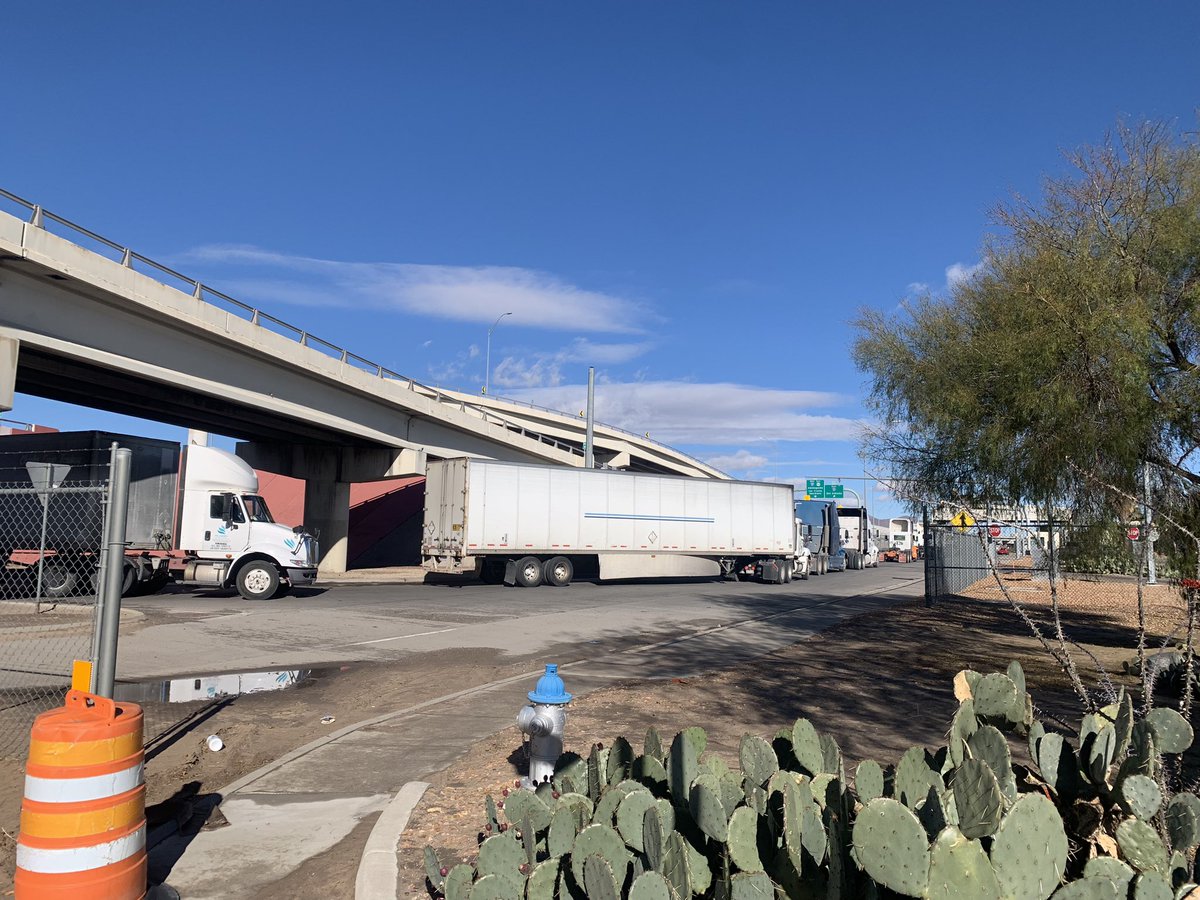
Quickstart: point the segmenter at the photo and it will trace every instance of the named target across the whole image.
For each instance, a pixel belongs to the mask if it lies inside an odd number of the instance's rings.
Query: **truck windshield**
[[[243,495],[242,500],[248,517],[251,522],[256,522],[273,523],[273,519],[265,501],[261,496],[253,495]]]

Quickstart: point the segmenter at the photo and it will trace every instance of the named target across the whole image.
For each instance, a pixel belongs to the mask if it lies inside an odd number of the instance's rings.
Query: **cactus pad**
[[[1174,900],[1174,891],[1164,875],[1157,873],[1144,873],[1137,876],[1134,882],[1132,895],[1135,900]]]
[[[647,755],[639,756],[635,759],[631,768],[631,777],[636,780],[654,788],[665,787],[667,780],[667,771],[658,757]]]
[[[619,888],[614,875],[612,867],[600,854],[592,854],[587,857],[583,865],[584,879],[583,883],[589,900],[616,900],[619,896]]]
[[[1116,829],[1116,837],[1122,857],[1139,872],[1158,872],[1164,874],[1168,871],[1169,862],[1166,849],[1154,828],[1147,823],[1134,818],[1122,820]]]
[[[609,784],[616,784],[629,776],[634,756],[632,748],[628,740],[621,736],[615,739],[609,749],[609,753],[606,763],[606,779]]]
[[[693,784],[689,793],[689,809],[693,819],[702,832],[715,841],[722,843],[726,841],[728,836],[728,816],[721,801],[719,791],[705,776],[701,776]]]
[[[901,803],[891,799],[877,798],[866,805],[860,812],[854,825],[852,838],[855,856],[860,865],[873,880],[895,892],[912,897],[923,897],[928,881],[930,854],[926,833],[915,815]]]
[[[657,871],[662,870],[667,838],[670,832],[664,825],[662,814],[657,805],[647,808],[643,816],[641,844],[650,869]]]
[[[1119,788],[1123,807],[1131,814],[1144,821],[1153,817],[1162,805],[1162,794],[1156,780],[1143,775],[1130,775],[1122,781]]]
[[[643,755],[657,759],[661,762],[664,756],[664,752],[659,733],[652,725],[647,730],[644,740]]]
[[[578,885],[584,885],[584,865],[587,858],[593,855],[600,855],[610,866],[617,884],[624,884],[627,869],[630,859],[630,854],[621,838],[613,828],[602,824],[596,824],[583,829],[578,835],[570,857],[572,873]]]
[[[866,803],[873,799],[884,795],[885,785],[884,773],[879,763],[870,759],[861,761],[855,771],[854,784],[857,795],[861,802]]]
[[[633,883],[629,892],[629,900],[672,900],[672,891],[666,879],[656,871],[648,871],[637,878]]]
[[[524,878],[518,883],[494,874],[481,877],[471,888],[470,895],[471,900],[521,900],[523,888]]]
[[[511,793],[506,799],[504,812],[510,823],[523,826],[525,818],[529,817],[536,832],[540,832],[549,827],[551,816],[550,809],[533,792],[517,790]]]
[[[1062,821],[1053,803],[1041,794],[1024,794],[1009,810],[992,841],[991,862],[1005,896],[1046,900],[1058,886],[1064,872],[1068,853],[1068,844]]]
[[[785,781],[783,785],[783,839],[784,848],[795,872],[799,874],[803,872],[802,859],[804,824],[804,810],[810,803],[802,798],[799,785]]]
[[[985,725],[980,728],[969,738],[968,745],[972,756],[987,763],[995,776],[1001,792],[1009,800],[1015,799],[1017,792],[1015,776],[1012,767],[1009,745],[1003,734],[993,726]]]
[[[896,768],[894,779],[893,797],[912,809],[926,798],[930,786],[935,786],[940,792],[945,787],[940,774],[931,767],[927,752],[922,747],[911,747],[902,757]]]
[[[526,885],[526,900],[555,900],[558,890],[558,885],[561,868],[561,860],[555,856],[533,867]]]
[[[577,830],[581,829],[591,822],[594,809],[594,805],[588,797],[581,793],[562,793],[556,802],[556,807],[567,807],[575,817]]]
[[[1200,798],[1190,793],[1180,793],[1173,798],[1166,808],[1165,820],[1172,848],[1178,851],[1189,852],[1200,840]]]
[[[1072,747],[1058,734],[1050,733],[1043,736],[1037,743],[1035,761],[1042,777],[1059,796],[1069,802],[1077,796],[1080,787],[1079,764]]]
[[[1020,721],[1024,714],[1024,698],[1011,678],[1002,673],[991,673],[982,677],[973,688],[972,693],[976,715],[991,721],[1015,721]],[[1020,703],[1020,714],[1014,713]]]
[[[1002,799],[999,785],[989,765],[981,759],[967,759],[955,770],[952,787],[959,826],[963,835],[968,839],[977,839],[994,834],[999,826],[1002,812]]]
[[[548,830],[546,843],[548,853],[551,858],[557,858],[568,854],[573,846],[578,829],[576,816],[569,807],[561,805],[554,810]]]
[[[678,806],[686,805],[690,786],[697,776],[697,761],[699,757],[695,742],[687,737],[684,732],[679,732],[671,744],[668,774],[668,783],[673,803]]]
[[[759,787],[766,785],[771,777],[779,768],[778,760],[774,750],[768,742],[756,736],[744,734],[739,747],[739,759],[744,775]]]
[[[1126,888],[1117,884],[1110,880],[1101,876],[1089,876],[1062,886],[1054,895],[1054,900],[1126,900]]]
[[[681,900],[689,900],[692,894],[692,888],[687,859],[689,845],[678,832],[673,832],[668,836],[661,872],[670,885],[675,895]]]
[[[1085,865],[1084,874],[1085,879],[1095,877],[1107,879],[1121,888],[1121,896],[1125,895],[1126,889],[1134,877],[1135,873],[1126,863],[1114,857],[1100,856],[1088,860]]]
[[[730,818],[728,828],[728,850],[731,860],[740,870],[748,872],[762,872],[764,868],[758,849],[759,816],[749,807],[739,807]]]
[[[819,735],[813,725],[806,718],[798,718],[792,727],[792,744],[794,754],[800,766],[811,776],[815,776],[825,771],[824,766],[825,762]]]
[[[655,798],[648,790],[639,790],[626,795],[617,808],[616,819],[617,829],[627,844],[640,852],[644,851],[643,832],[645,825],[645,815],[648,809],[656,808]]]
[[[487,838],[479,849],[477,868],[480,876],[494,875],[518,884],[524,884],[525,877],[518,868],[526,862],[525,850],[511,833],[504,833]]]
[[[468,900],[469,895],[474,879],[475,872],[473,867],[467,864],[460,863],[449,870],[444,882],[443,893],[446,900]]]
[[[442,891],[444,887],[445,879],[440,870],[441,864],[433,848],[426,845],[424,849],[424,862],[426,874],[429,882],[437,891]]]
[[[770,878],[764,873],[743,873],[732,875],[730,896],[731,900],[774,900],[775,894],[774,886]]]
[[[929,872],[929,881],[925,897],[929,900],[955,900],[959,898],[971,898],[975,900],[998,900],[1001,894],[999,884],[988,857],[980,843],[969,839],[953,826],[948,826],[937,837],[932,847]]]
[[[950,758],[954,765],[958,765],[966,755],[965,746],[969,738],[979,727],[975,712],[975,707],[972,699],[968,698],[961,702],[952,720],[948,741],[948,747]]]
[[[594,823],[613,825],[617,809],[626,795],[622,792],[614,788],[607,788],[596,804],[592,817]]]
[[[842,756],[839,746],[831,734],[820,734],[818,738],[822,754],[823,766],[823,772],[841,778],[843,774],[842,769]]]
[[[679,845],[682,849],[687,875],[693,894],[703,895],[711,886],[713,882],[713,874],[710,868],[707,856],[699,850],[689,841],[681,837]]]
[[[1192,746],[1194,734],[1191,726],[1178,711],[1167,707],[1157,707],[1148,713],[1145,720],[1153,731],[1156,745],[1162,753],[1183,753]]]

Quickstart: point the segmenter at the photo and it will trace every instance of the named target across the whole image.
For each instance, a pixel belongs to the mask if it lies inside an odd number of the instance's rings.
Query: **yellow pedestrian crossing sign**
[[[975,525],[976,521],[974,517],[969,514],[966,510],[961,510],[950,519],[951,524],[959,528],[967,528]]]

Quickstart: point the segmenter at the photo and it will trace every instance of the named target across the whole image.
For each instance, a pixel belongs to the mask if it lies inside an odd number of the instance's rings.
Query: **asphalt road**
[[[127,600],[125,606],[142,611],[146,618],[121,636],[117,677],[128,680],[260,670],[310,668],[355,661],[389,661],[425,654],[466,649],[502,662],[593,660],[592,671],[607,653],[640,647],[647,675],[687,674],[736,663],[801,639],[845,617],[922,595],[922,567],[892,565],[861,571],[835,573],[782,585],[696,580],[681,582],[572,583],[569,587],[525,589],[480,584],[360,585],[307,589],[275,601],[251,603],[233,595],[191,589]]]

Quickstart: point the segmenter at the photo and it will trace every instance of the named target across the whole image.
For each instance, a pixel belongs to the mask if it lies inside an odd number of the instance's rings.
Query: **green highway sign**
[[[822,479],[807,479],[806,484],[805,495],[806,499],[844,499],[844,489],[843,485],[828,484]]]

